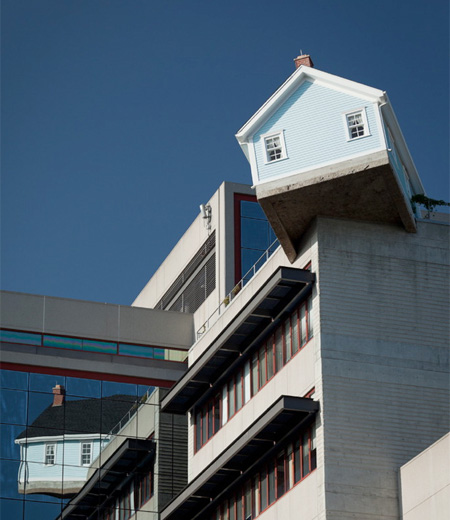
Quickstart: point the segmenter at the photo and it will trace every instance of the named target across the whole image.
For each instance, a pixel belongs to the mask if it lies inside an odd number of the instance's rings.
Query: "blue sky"
[[[124,304],[130,304],[197,214],[199,204],[207,201],[223,180],[251,183],[250,170],[233,134],[294,70],[293,59],[301,50],[312,55],[316,68],[387,91],[429,197],[449,199],[448,129],[448,1],[280,1],[252,0],[228,2],[172,0],[2,0],[2,170],[1,279],[2,289]]]

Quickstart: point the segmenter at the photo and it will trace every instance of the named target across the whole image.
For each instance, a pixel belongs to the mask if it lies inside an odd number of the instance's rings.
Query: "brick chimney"
[[[294,59],[296,69],[297,69],[302,65],[304,65],[310,67],[314,67],[314,65],[310,55],[306,54],[301,54],[303,55],[300,55]]]
[[[53,391],[53,395],[54,397],[52,406],[54,407],[56,406],[60,406],[64,404],[65,396],[65,390],[64,386],[63,386],[56,384],[54,388],[52,389]]]

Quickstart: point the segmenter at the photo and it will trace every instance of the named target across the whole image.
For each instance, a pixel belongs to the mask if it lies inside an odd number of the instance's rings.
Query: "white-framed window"
[[[348,140],[353,140],[370,135],[365,108],[362,108],[357,110],[350,112],[344,114]]]
[[[284,131],[263,135],[266,158],[266,163],[270,163],[281,160],[287,158],[286,149],[284,138]]]
[[[54,443],[47,443],[45,446],[45,465],[53,465],[55,464],[56,454],[56,444]]]
[[[92,443],[81,443],[81,465],[83,466],[90,465],[92,461]]]

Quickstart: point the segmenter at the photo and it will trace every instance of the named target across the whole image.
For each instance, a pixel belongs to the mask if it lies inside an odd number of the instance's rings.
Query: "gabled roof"
[[[115,395],[100,399],[66,400],[62,406],[49,406],[41,413],[29,427],[18,435],[17,440],[21,439],[48,436],[60,436],[64,434],[108,434],[131,408],[138,398],[131,395]]]
[[[386,102],[386,92],[328,73],[303,65],[297,69],[239,130],[235,136],[241,145],[247,141],[262,125],[289,97],[303,82],[308,81],[315,82],[333,89],[374,102],[378,102],[382,103]]]

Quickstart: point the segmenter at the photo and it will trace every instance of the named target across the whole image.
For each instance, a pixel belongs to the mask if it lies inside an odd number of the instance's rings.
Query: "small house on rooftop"
[[[309,54],[296,57],[296,70],[235,135],[250,164],[257,197],[290,261],[296,259],[299,240],[314,217],[320,216],[399,224],[409,232],[416,232],[415,218],[410,200],[413,194],[425,192],[409,152],[386,92],[315,69]]]

